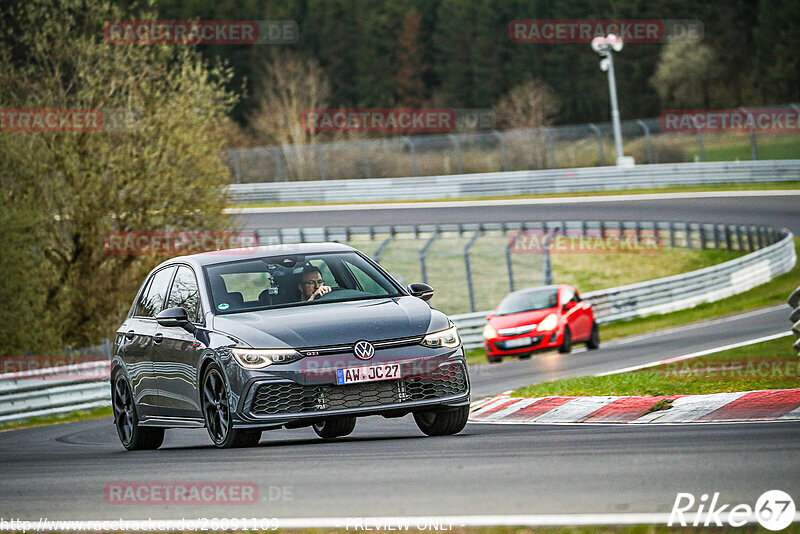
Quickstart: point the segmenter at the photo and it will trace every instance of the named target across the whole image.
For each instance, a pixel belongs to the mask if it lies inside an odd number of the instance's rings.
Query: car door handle
[[[159,333],[158,333],[154,335],[153,340],[154,343],[159,344],[162,342],[163,338],[163,334]]]
[[[129,340],[135,339],[134,338],[136,334],[134,330],[130,330],[125,333],[125,337]]]

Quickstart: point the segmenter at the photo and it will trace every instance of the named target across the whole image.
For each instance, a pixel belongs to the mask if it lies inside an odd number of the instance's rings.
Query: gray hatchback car
[[[205,428],[217,447],[236,447],[257,445],[263,430],[311,426],[321,438],[331,439],[352,433],[358,416],[400,417],[411,413],[421,431],[428,435],[447,435],[461,432],[468,419],[470,387],[463,347],[454,324],[442,313],[428,306],[434,289],[424,284],[411,284],[406,289],[369,257],[350,247],[332,242],[219,251],[174,258],[156,267],[144,281],[127,316],[116,333],[110,374],[115,425],[122,444],[129,450],[159,448],[166,428]]]

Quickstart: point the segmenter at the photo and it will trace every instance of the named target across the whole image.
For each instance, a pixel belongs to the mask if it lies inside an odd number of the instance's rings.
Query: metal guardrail
[[[629,285],[584,293],[583,298],[592,304],[598,324],[689,308],[704,302],[713,302],[748,290],[792,269],[796,262],[793,234],[788,229],[779,230],[779,239],[766,247],[741,257],[713,266],[681,274]],[[483,345],[482,329],[491,310],[450,317],[456,323],[466,348],[477,348]],[[795,323],[796,332],[800,336],[800,326]],[[800,319],[800,312],[795,312],[794,319]],[[800,341],[794,346],[800,350]]]
[[[110,406],[110,388],[109,383],[110,361],[94,361],[80,364],[63,366],[11,373],[0,374],[0,424],[26,420],[34,417],[62,414],[99,407]]]
[[[793,310],[790,316],[790,320],[793,324],[792,331],[798,339],[794,344],[793,347],[798,352],[798,356],[800,356],[800,287],[798,287],[789,298],[788,303]]]
[[[416,200],[486,196],[495,196],[652,188],[680,185],[798,181],[800,177],[800,160],[772,160],[766,161],[716,162],[638,165],[634,167],[595,167],[433,176],[402,178],[356,179],[269,183],[233,184],[228,187],[229,200],[235,203],[311,201],[324,202],[398,200]]]
[[[605,323],[611,321],[687,308],[703,302],[711,302],[752,288],[790,270],[796,262],[793,235],[789,231],[763,227],[747,227],[724,225],[698,225],[700,244],[711,242],[731,248],[733,243],[740,250],[764,247],[739,258],[714,266],[682,274],[624,286],[585,293],[584,298],[592,303],[598,322]],[[24,420],[32,417],[58,414],[110,405],[109,361],[95,361],[75,365],[42,369],[34,371],[0,374],[0,424]],[[482,329],[491,310],[451,316],[458,327],[466,348],[482,346]],[[792,315],[795,334],[800,334],[800,287],[788,301],[796,309]],[[594,225],[579,221],[577,227],[592,235]],[[683,244],[690,245],[695,239],[688,233]],[[516,223],[505,227],[521,229],[527,225]],[[574,235],[575,224],[562,223],[565,229],[573,228]],[[710,226],[713,239],[705,235]],[[673,229],[677,223],[662,223]],[[637,223],[638,228],[646,227],[647,223]],[[675,244],[674,230],[670,239]],[[800,340],[794,347],[800,349]]]

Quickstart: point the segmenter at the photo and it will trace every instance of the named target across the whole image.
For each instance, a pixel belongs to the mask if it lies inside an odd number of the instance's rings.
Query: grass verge
[[[0,424],[0,431],[14,429],[64,423],[82,420],[109,417],[113,415],[113,411],[111,407],[102,407],[89,410],[83,410],[70,412],[65,414],[39,417],[32,418],[21,422],[16,422]]]
[[[800,278],[800,261],[792,270],[746,292],[711,303],[705,303],[692,308],[664,314],[611,323],[601,327],[600,332],[602,341],[646,333],[666,328],[680,326],[703,320],[707,320],[766,307],[778,304],[785,304],[789,296],[795,289]],[[487,363],[484,348],[467,350],[467,360],[469,364]],[[800,256],[800,238],[795,237],[795,252]]]
[[[800,387],[800,361],[792,347],[792,338],[787,336],[773,340],[725,351],[694,359],[671,363],[631,372],[597,377],[593,376],[576,377],[537,384],[515,390],[511,395],[520,397],[618,395],[655,395],[702,394],[769,389],[786,389]]]

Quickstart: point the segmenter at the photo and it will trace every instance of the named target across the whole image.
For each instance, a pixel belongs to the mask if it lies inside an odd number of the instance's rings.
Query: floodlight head
[[[609,63],[610,63],[608,58],[603,58],[600,63],[600,67],[601,71],[605,72],[608,71],[609,67]]]
[[[599,53],[602,49],[608,48],[604,38],[600,36],[596,36],[591,42],[591,46],[594,51]]]
[[[609,34],[606,39],[606,42],[610,44],[614,51],[619,52],[623,47],[623,43],[621,38],[619,38],[614,34]]]

